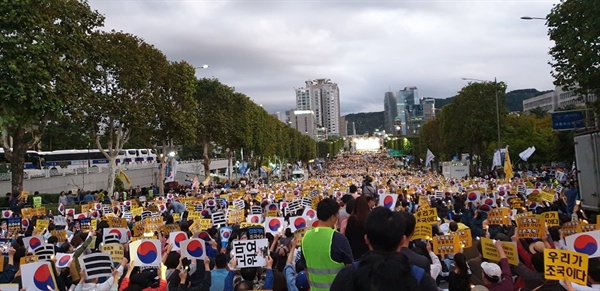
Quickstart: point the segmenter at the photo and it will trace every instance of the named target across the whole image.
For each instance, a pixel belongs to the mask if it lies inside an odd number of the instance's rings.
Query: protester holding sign
[[[495,263],[483,262],[481,265],[483,273],[483,279],[485,286],[490,291],[508,291],[513,290],[513,282],[512,275],[506,255],[504,251],[503,246],[501,241],[497,241],[493,244],[496,247],[500,257],[500,261],[499,265]]]

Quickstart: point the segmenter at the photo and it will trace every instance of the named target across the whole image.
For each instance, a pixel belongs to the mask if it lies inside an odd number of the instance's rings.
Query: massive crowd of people
[[[595,217],[588,218],[579,206],[576,182],[555,183],[522,177],[509,180],[479,178],[449,179],[430,171],[399,169],[394,158],[379,153],[363,154],[345,154],[336,157],[306,180],[272,182],[246,178],[225,184],[211,183],[195,190],[188,186],[160,195],[153,185],[136,191],[107,195],[102,191],[91,193],[61,193],[58,214],[24,207],[19,202],[19,193],[12,194],[10,210],[4,210],[0,233],[4,256],[0,277],[0,289],[23,290],[354,290],[585,290],[600,289],[600,262],[595,256],[597,249],[582,248],[587,260],[585,277],[578,281],[565,271],[561,279],[548,276],[548,250],[581,250],[565,236],[595,230]],[[94,272],[100,263],[82,260],[102,253],[110,254],[113,269]],[[533,235],[527,227],[516,225],[525,217],[532,228],[539,218],[551,215],[557,219],[543,221],[539,234]],[[27,273],[27,265],[48,262],[48,273]],[[202,240],[201,253],[185,247],[195,239]],[[146,242],[158,245],[156,254],[146,250]],[[122,245],[120,254],[105,246]],[[126,229],[117,238],[113,237],[113,229]],[[81,211],[69,206],[77,202],[83,205]],[[51,255],[39,250],[50,244]]]

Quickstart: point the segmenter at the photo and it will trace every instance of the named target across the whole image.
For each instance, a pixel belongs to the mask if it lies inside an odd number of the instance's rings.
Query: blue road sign
[[[556,112],[552,113],[552,125],[553,129],[558,130],[570,130],[577,129],[585,127],[585,120],[584,115],[582,111],[567,111],[563,112]]]

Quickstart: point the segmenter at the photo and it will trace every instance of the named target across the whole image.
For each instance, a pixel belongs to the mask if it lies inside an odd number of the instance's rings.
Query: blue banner
[[[585,127],[585,122],[584,115],[582,111],[568,111],[564,112],[558,112],[552,113],[552,125],[553,129],[558,130],[569,130],[583,128]]]

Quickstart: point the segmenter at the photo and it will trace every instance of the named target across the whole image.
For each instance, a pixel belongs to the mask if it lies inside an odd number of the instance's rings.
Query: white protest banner
[[[169,234],[169,244],[172,245],[172,250],[175,251],[180,250],[181,246],[181,242],[188,239],[186,232],[180,231],[174,231]]]
[[[66,217],[62,216],[54,216],[54,224],[57,226],[65,226],[66,224]]]
[[[135,261],[134,266],[160,266],[161,260],[161,256],[160,241],[156,239],[142,239],[132,242],[130,245],[130,255],[131,259]]]
[[[203,260],[206,256],[206,252],[205,241],[199,238],[192,238],[180,242],[181,250],[181,256],[186,258],[191,259]]]
[[[86,279],[91,279],[98,278],[107,277],[111,276],[112,270],[112,262],[110,254],[100,253],[91,253],[93,254],[85,255],[79,257],[79,263],[81,267],[85,270],[86,275]]]
[[[57,290],[57,286],[53,271],[52,272],[51,263],[47,261],[39,261],[41,262],[36,262],[20,265],[21,276],[22,286],[24,290],[31,291],[40,291]]]
[[[266,266],[266,261],[265,259],[268,254],[268,239],[261,239],[257,240],[240,240],[232,242],[232,248],[234,252],[234,256],[237,260],[237,268],[239,269],[249,267],[262,267]]]

